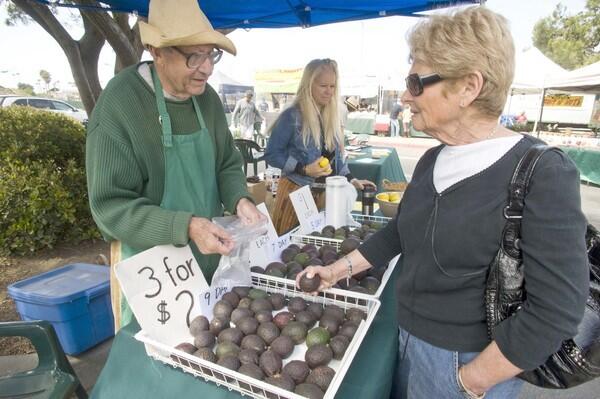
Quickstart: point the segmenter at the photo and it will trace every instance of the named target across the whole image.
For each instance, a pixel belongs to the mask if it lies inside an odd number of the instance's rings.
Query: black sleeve
[[[589,289],[589,275],[585,239],[586,221],[581,209],[579,173],[572,161],[563,153],[550,152],[543,155],[534,172],[526,198],[522,222],[521,244],[527,298],[522,307],[516,314],[499,324],[493,331],[494,338],[504,356],[515,365],[526,370],[535,369],[560,347],[561,341],[573,337],[577,332],[577,326],[582,318]]]

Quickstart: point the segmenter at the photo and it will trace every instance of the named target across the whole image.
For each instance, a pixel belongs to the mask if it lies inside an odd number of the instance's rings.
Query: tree
[[[600,0],[588,0],[584,10],[575,15],[568,15],[566,7],[561,4],[557,5],[551,16],[542,19],[536,23],[533,33],[533,43],[539,50],[562,67],[570,70],[584,66],[600,60]]]
[[[35,96],[34,87],[30,84],[19,82],[17,88],[19,91],[25,94],[33,96],[34,94]]]
[[[52,80],[51,74],[47,71],[42,69],[42,70],[39,71],[39,74],[42,80],[45,84],[45,91],[48,92],[50,91],[50,84]]]
[[[98,62],[101,49],[106,41],[116,53],[115,73],[123,68],[139,61],[143,52],[136,21],[132,28],[129,24],[129,15],[124,13],[111,13],[92,8],[76,9],[79,14],[77,21],[83,24],[84,34],[78,39],[73,38],[56,16],[56,10],[51,6],[33,1],[25,0],[12,0],[12,2],[5,2],[9,16],[6,23],[10,25],[18,23],[28,23],[32,20],[36,22],[49,34],[55,39],[65,53],[84,107],[89,114],[93,109],[102,89],[98,78]],[[96,0],[72,0],[71,3],[88,7],[102,7]]]

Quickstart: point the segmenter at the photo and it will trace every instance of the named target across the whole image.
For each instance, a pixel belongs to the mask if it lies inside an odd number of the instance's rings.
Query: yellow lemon
[[[389,194],[389,201],[392,202],[399,202],[400,200],[400,195],[397,193],[393,192]]]
[[[319,161],[319,166],[322,168],[324,168],[329,165],[329,160],[327,158],[323,157],[321,157]]]
[[[390,198],[388,193],[382,193],[377,196],[377,197],[379,200],[386,201],[390,201]]]

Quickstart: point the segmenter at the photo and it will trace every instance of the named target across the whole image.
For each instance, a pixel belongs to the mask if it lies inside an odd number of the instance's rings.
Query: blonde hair
[[[480,71],[484,80],[481,91],[473,104],[483,115],[496,117],[501,114],[514,76],[515,54],[514,44],[506,18],[482,6],[467,8],[453,13],[433,15],[416,25],[408,35],[408,41],[411,60],[428,66],[445,79],[461,78],[474,71]],[[454,87],[450,82],[450,88]]]
[[[311,137],[318,148],[321,146],[321,127],[323,130],[326,148],[331,151],[338,145],[342,150],[344,137],[338,110],[339,86],[339,76],[337,64],[334,60],[328,59],[314,59],[308,63],[304,69],[294,102],[293,104],[298,107],[302,120],[302,130],[303,142],[306,147]],[[335,76],[335,88],[331,101],[320,110],[312,95],[312,87],[318,75],[328,69],[333,72]],[[277,125],[280,115],[272,125],[271,129]]]

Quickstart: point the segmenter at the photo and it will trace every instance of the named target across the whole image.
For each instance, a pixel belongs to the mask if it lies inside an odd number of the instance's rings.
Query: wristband
[[[461,375],[462,365],[458,370],[457,374],[458,386],[459,384],[459,389],[463,392],[471,399],[483,399],[487,393],[483,392],[482,394],[477,394],[468,389],[464,384],[462,380]]]
[[[346,285],[349,286],[349,281],[352,276],[353,272],[353,266],[351,260],[346,256],[343,257],[347,264],[347,270]]]

